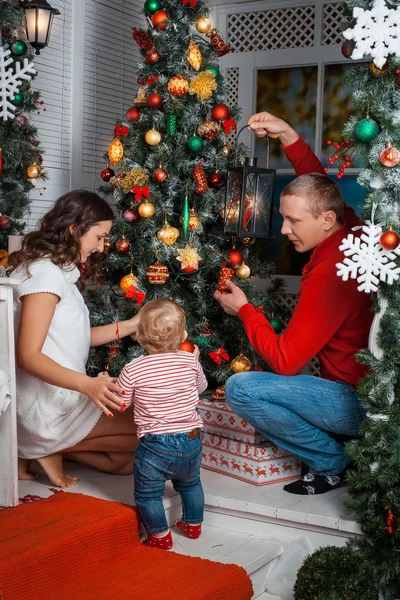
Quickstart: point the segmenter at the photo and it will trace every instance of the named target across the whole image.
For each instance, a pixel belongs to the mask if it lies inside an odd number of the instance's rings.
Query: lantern
[[[234,167],[228,170],[225,210],[225,219],[224,234],[231,236],[261,238],[268,238],[271,232],[273,209],[273,201],[276,170],[257,167],[257,158],[246,157],[244,167]]]
[[[41,50],[49,44],[54,15],[58,15],[61,13],[58,10],[51,7],[47,0],[25,0],[23,3],[23,8],[25,13],[26,25],[26,35],[32,47],[36,49],[35,54],[39,55]]]

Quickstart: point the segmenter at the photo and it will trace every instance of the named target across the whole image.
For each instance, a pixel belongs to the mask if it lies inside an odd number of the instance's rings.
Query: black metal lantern
[[[61,14],[58,10],[51,7],[47,0],[25,0],[23,3],[23,7],[25,14],[25,24],[27,37],[32,47],[36,49],[35,54],[39,55],[41,50],[48,45],[51,33],[54,15]]]
[[[234,167],[228,170],[225,209],[225,220],[224,233],[230,236],[241,237],[268,238],[271,234],[274,190],[276,171],[271,169],[257,167],[257,158],[246,157],[244,167]]]

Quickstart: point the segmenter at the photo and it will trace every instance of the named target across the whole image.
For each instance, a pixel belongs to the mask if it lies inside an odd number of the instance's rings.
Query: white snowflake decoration
[[[36,74],[33,64],[28,58],[24,58],[23,67],[18,60],[15,64],[15,74],[9,65],[13,63],[13,59],[10,57],[11,51],[4,46],[0,46],[0,117],[5,121],[14,119],[16,108],[11,102],[14,96],[18,91],[22,84],[22,80],[31,80],[31,76]]]
[[[394,55],[400,60],[400,8],[395,9],[391,9],[386,5],[385,0],[374,0],[374,2],[372,10],[365,10],[358,7],[353,9],[353,17],[357,20],[354,30],[350,28],[343,32],[343,36],[348,40],[355,39],[356,45],[351,57],[354,60],[362,59],[365,55],[371,55],[375,64],[378,68],[382,68],[386,61],[389,55]]]
[[[363,232],[360,237],[355,237],[352,233],[342,240],[342,245],[338,248],[345,253],[345,257],[342,263],[337,263],[337,275],[346,281],[350,278],[355,279],[360,283],[357,289],[366,293],[377,292],[379,281],[385,282],[391,285],[400,278],[400,269],[394,261],[396,256],[400,256],[400,246],[392,251],[388,251],[383,248],[380,243],[380,238],[382,234],[382,226],[373,224],[373,216],[372,223],[367,224],[362,227]]]

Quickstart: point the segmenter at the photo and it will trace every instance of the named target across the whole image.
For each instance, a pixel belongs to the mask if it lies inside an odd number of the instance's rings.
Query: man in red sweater
[[[288,236],[298,252],[312,251],[311,259],[303,270],[298,302],[287,328],[281,335],[277,335],[265,316],[256,311],[241,289],[230,281],[230,294],[215,293],[214,297],[226,312],[241,319],[250,342],[258,354],[271,368],[274,373],[252,372],[234,375],[228,379],[225,390],[226,400],[233,410],[253,425],[267,438],[280,447],[298,456],[310,469],[301,479],[283,487],[287,492],[298,494],[315,494],[324,493],[340,485],[349,462],[340,443],[329,433],[356,437],[359,423],[366,417],[355,388],[367,369],[356,361],[355,353],[367,345],[372,318],[369,295],[358,292],[356,280],[343,281],[336,274],[336,263],[342,262],[341,242],[360,221],[352,209],[344,204],[339,187],[325,175],[322,165],[309,146],[286,122],[265,112],[252,116],[248,125],[260,137],[268,136],[280,139],[283,149],[299,177],[282,191],[279,211],[283,218],[282,234]],[[320,360],[321,378],[298,374],[316,354]]]

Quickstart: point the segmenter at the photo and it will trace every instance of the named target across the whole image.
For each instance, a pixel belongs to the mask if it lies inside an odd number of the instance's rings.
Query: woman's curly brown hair
[[[29,270],[29,266],[35,261],[48,256],[54,264],[60,267],[67,265],[80,263],[80,239],[91,227],[102,221],[111,221],[115,218],[111,208],[105,200],[95,193],[85,190],[74,190],[60,197],[55,203],[52,209],[43,216],[38,230],[31,232],[24,236],[20,250],[11,254],[9,258],[9,266],[15,269],[22,264]],[[97,252],[88,257],[85,270],[85,279],[91,279],[100,284],[102,277],[102,267],[105,255]],[[84,287],[81,277],[79,288]]]

